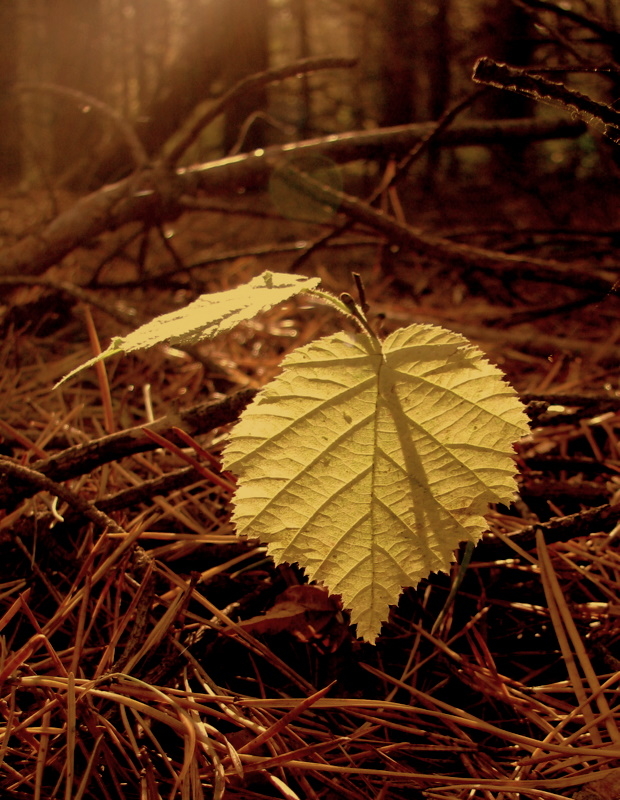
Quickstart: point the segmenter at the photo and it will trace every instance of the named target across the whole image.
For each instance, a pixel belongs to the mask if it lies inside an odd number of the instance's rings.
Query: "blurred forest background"
[[[4,183],[25,187],[53,185],[83,191],[125,175],[132,168],[128,148],[110,114],[116,114],[133,125],[150,156],[154,154],[198,102],[217,99],[244,76],[312,56],[347,56],[359,59],[358,67],[299,76],[245,95],[209,126],[184,157],[185,163],[207,160],[235,152],[327,134],[438,119],[447,108],[473,91],[472,66],[481,55],[519,67],[539,66],[569,85],[613,103],[620,93],[618,69],[592,75],[592,68],[611,64],[620,51],[620,6],[612,0],[588,0],[557,4],[540,0],[188,0],[4,0],[0,6],[0,172]],[[491,90],[474,103],[470,113],[477,118],[517,118],[548,113],[546,107],[507,91]],[[591,135],[548,149],[543,167],[590,171],[600,166]],[[89,101],[90,97],[107,104],[103,110]],[[448,159],[443,168],[454,171],[454,159]]]

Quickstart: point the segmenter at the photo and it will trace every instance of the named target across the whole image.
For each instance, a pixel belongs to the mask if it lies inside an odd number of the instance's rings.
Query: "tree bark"
[[[58,85],[73,88],[98,98],[105,97],[102,64],[102,15],[99,0],[49,0],[47,20],[48,45],[51,64],[50,81]],[[52,121],[53,153],[52,174],[58,176],[76,167],[75,152],[90,153],[101,137],[101,123],[88,107],[81,106],[71,99],[56,95],[53,100],[53,117]]]
[[[414,61],[416,39],[413,21],[413,0],[381,0],[380,4],[383,27],[383,45],[381,53],[382,62],[380,68],[382,101],[381,126],[392,126],[414,122],[418,118],[414,100],[418,92]]]
[[[227,88],[233,85],[246,76],[262,72],[268,68],[268,13],[267,0],[253,0],[249,3],[245,0],[227,0],[223,5],[227,11],[222,23],[222,38],[228,42],[228,55],[226,73]],[[264,127],[260,122],[251,125],[247,130],[243,131],[244,124],[256,111],[266,109],[268,100],[265,86],[246,95],[226,111],[225,119],[223,149],[228,154],[243,132],[242,149],[246,151],[261,147],[265,144]]]
[[[1,0],[0,5],[0,74],[3,78],[0,82],[0,181],[10,184],[20,180],[22,166],[20,113],[16,95],[13,91],[13,85],[17,78],[18,50],[17,22],[18,0]]]

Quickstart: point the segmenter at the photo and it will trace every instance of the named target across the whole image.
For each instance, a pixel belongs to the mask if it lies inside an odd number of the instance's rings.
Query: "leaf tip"
[[[115,337],[105,351],[97,355],[75,368],[65,375],[52,387],[52,391],[54,391],[78,373],[118,353],[123,351],[122,343],[123,341],[122,337]]]

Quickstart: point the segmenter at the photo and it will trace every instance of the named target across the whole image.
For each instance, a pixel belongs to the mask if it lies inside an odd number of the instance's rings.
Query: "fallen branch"
[[[536,547],[536,532],[541,529],[547,544],[559,542],[565,542],[577,537],[587,536],[593,533],[609,532],[613,530],[620,520],[620,504],[607,504],[565,516],[553,518],[547,522],[527,526],[517,533],[507,535],[507,539],[514,543],[524,550],[530,551]],[[481,541],[474,552],[476,560],[492,560],[506,557],[510,554],[514,555],[514,551],[500,539],[489,537]]]
[[[58,483],[88,473],[97,467],[130,455],[156,449],[160,446],[149,438],[144,429],[152,430],[174,442],[178,440],[172,428],[178,427],[192,435],[207,432],[237,420],[241,412],[257,393],[252,389],[245,389],[221,401],[201,404],[182,411],[175,415],[171,414],[148,425],[136,427],[105,436],[82,445],[76,445],[46,459],[40,459],[30,466],[38,474]],[[7,469],[6,479],[0,486],[0,507],[14,506],[39,491],[34,483],[22,480]],[[7,465],[13,463],[6,460]]]
[[[620,141],[620,113],[610,105],[593,100],[587,96],[560,83],[552,81],[519,68],[496,62],[489,58],[481,58],[476,63],[472,77],[475,82],[518,93],[578,115],[589,124],[597,121],[603,125],[605,133],[614,141]]]
[[[610,272],[575,269],[560,262],[506,254],[450,241],[401,223],[348,194],[338,192],[291,167],[281,169],[280,175],[296,189],[309,195],[312,199],[345,213],[360,223],[384,234],[389,241],[440,260],[511,277],[525,278],[533,281],[554,283],[587,291],[591,294],[606,295],[615,290],[616,276]]]
[[[95,526],[104,530],[108,529],[116,533],[126,533],[123,529],[112,519],[93,504],[35,469],[14,463],[6,459],[0,458],[0,476],[4,477],[9,483],[15,481],[31,488],[31,494],[35,494],[40,491],[47,491],[53,496],[63,500],[80,514],[90,520]]]
[[[0,274],[29,276],[40,275],[49,267],[59,262],[69,253],[107,231],[113,231],[130,222],[141,222],[152,225],[174,220],[185,211],[184,198],[194,196],[198,193],[235,192],[240,188],[258,188],[266,184],[275,165],[298,156],[322,154],[339,163],[406,152],[434,130],[435,122],[368,132],[354,132],[275,147],[174,171],[155,166],[140,170],[122,181],[105,187],[84,197],[37,232],[0,251]],[[468,123],[444,131],[433,145],[451,147],[525,140],[574,137],[583,133],[583,123],[529,120],[519,121],[505,121]]]

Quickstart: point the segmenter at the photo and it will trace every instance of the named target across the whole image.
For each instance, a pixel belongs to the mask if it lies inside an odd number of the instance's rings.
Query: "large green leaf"
[[[382,343],[368,337],[337,334],[298,349],[285,358],[283,373],[260,392],[234,429],[224,455],[224,466],[239,476],[233,518],[239,533],[266,542],[276,563],[297,562],[310,576],[341,596],[345,607],[350,608],[359,636],[374,641],[403,587],[416,584],[433,571],[448,570],[456,546],[463,540],[477,541],[487,527],[484,517],[490,502],[510,502],[516,490],[512,444],[529,430],[522,405],[498,369],[462,336],[435,326],[417,324],[393,333]]]
[[[126,353],[166,342],[173,345],[190,345],[230,330],[239,324],[302,292],[316,289],[321,279],[266,271],[248,283],[227,291],[202,295],[192,303],[180,309],[161,315],[146,323],[125,337],[115,337],[108,348],[101,354],[89,360],[63,377],[59,385],[83,369],[121,352]]]

